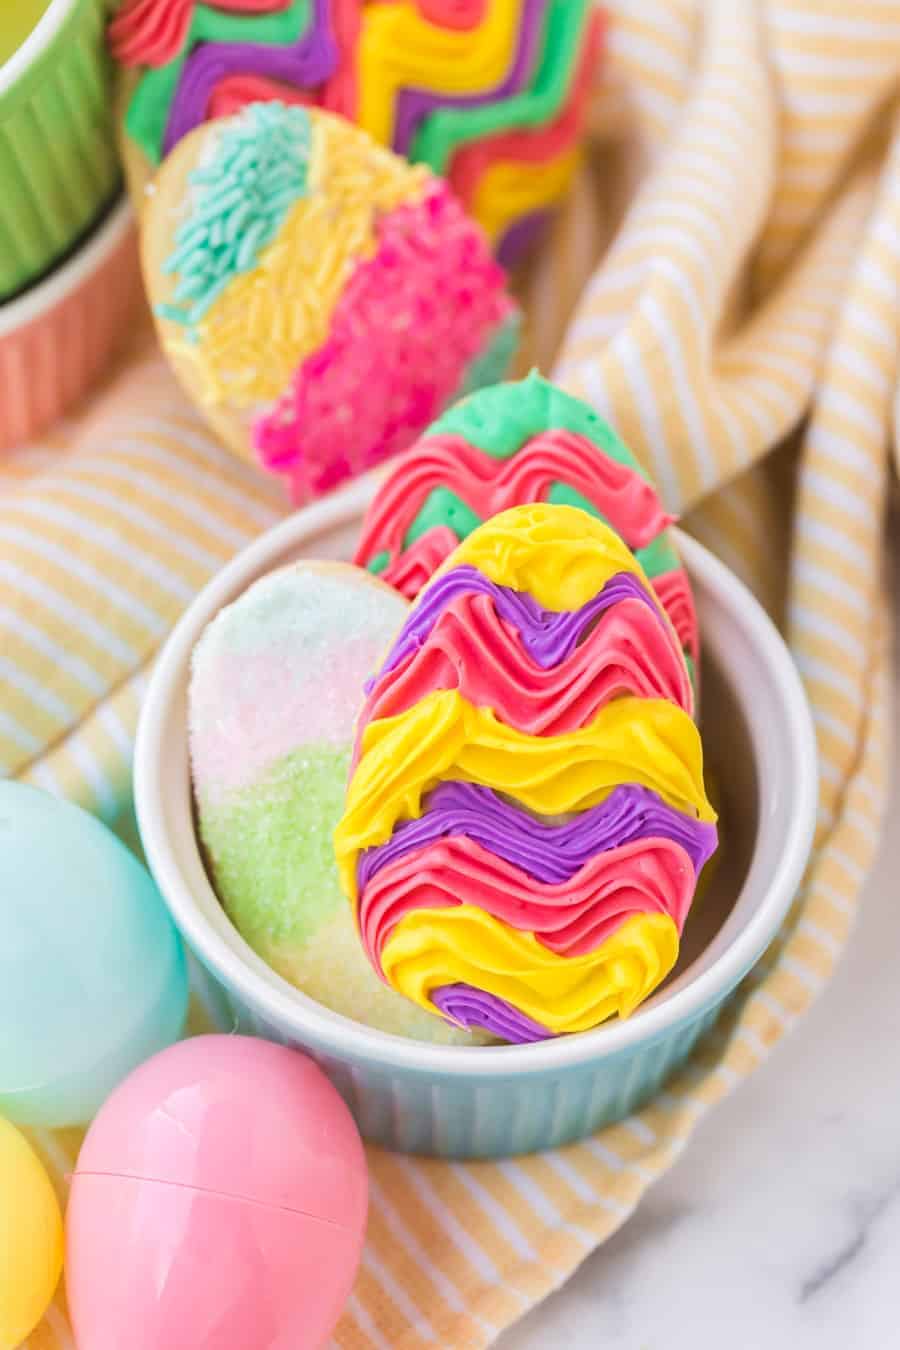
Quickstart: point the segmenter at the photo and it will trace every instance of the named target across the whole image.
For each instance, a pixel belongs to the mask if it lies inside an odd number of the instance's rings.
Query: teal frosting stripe
[[[288,212],[307,190],[312,127],[306,109],[274,103],[251,104],[214,139],[210,157],[190,173],[188,181],[193,191],[192,210],[175,234],[175,247],[163,266],[163,273],[179,277],[171,303],[157,304],[155,313],[192,331],[233,278],[254,268],[263,250],[277,235]]]

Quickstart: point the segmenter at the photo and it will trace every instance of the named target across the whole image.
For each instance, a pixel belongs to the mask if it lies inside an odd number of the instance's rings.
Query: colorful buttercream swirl
[[[623,694],[666,699],[693,713],[693,691],[674,631],[636,577],[624,573],[613,576],[593,600],[577,611],[545,612],[526,594],[496,586],[475,569],[463,566],[441,575],[396,641],[361,714],[360,731],[372,720],[392,717],[406,711],[433,689],[457,689],[472,705],[491,707],[503,722],[534,735],[558,734],[584,727],[608,701]]]
[[[111,51],[122,64],[142,71],[126,111],[126,131],[153,166],[199,123],[257,99],[297,99],[322,106],[355,121],[386,146],[442,174],[483,226],[505,262],[514,262],[548,212],[568,188],[576,168],[588,96],[599,57],[603,21],[587,0],[252,0],[125,0],[109,28]]]
[[[579,507],[611,525],[636,555],[674,625],[693,675],[698,658],[697,622],[690,585],[670,537],[672,519],[635,458],[613,430],[593,410],[533,373],[523,381],[484,389],[451,408],[398,461],[380,487],[367,512],[355,559],[412,599],[454,548],[487,518],[510,507],[540,501]]]
[[[628,1016],[671,971],[701,869],[716,847],[715,814],[704,791],[701,747],[687,665],[670,621],[634,555],[607,524],[577,508],[540,503],[505,510],[471,532],[422,591],[367,690],[345,808],[335,836],[336,861],[372,966],[395,990],[452,1021],[521,1042],[587,1029],[612,1015]]]
[[[166,349],[193,373],[192,383],[210,409],[225,408],[244,424],[258,462],[286,479],[296,502],[315,495],[408,445],[417,433],[473,380],[473,369],[498,345],[507,360],[515,346],[518,312],[505,291],[502,271],[491,257],[483,237],[442,182],[376,145],[351,123],[318,110],[261,102],[208,129],[198,162],[188,175],[188,199],[162,270],[169,292],[156,306]]]

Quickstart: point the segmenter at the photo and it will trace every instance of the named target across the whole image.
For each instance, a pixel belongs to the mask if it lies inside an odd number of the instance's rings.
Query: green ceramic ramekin
[[[119,182],[111,91],[111,62],[105,47],[106,5],[103,0],[50,0],[48,8],[18,50],[0,67],[0,303],[46,273],[85,234],[115,198]]]

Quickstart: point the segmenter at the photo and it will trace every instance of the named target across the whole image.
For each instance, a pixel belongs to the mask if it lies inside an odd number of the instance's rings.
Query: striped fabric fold
[[[783,932],[681,1074],[644,1111],[584,1143],[536,1157],[478,1164],[430,1161],[369,1150],[373,1212],[359,1280],[333,1342],[346,1350],[482,1346],[567,1278],[583,1257],[627,1220],[647,1186],[673,1163],[708,1110],[755,1068],[825,986],[849,932],[877,841],[885,801],[889,746],[890,622],[883,571],[885,505],[896,420],[900,323],[900,129],[892,109],[900,66],[900,17],[884,0],[615,0],[610,7],[609,51],[582,174],[547,255],[522,283],[532,358],[606,415],[660,483],[665,505],[752,584],[788,636],[812,702],[822,772],[815,854]],[[130,810],[129,765],[138,707],[155,651],[192,595],[217,566],[285,511],[274,488],[216,444],[186,404],[144,330],[102,390],[44,441],[0,460],[0,763],[2,770],[77,799],[126,829]],[[34,1137],[63,1194],[81,1137],[70,1131]],[[72,1350],[62,1290],[28,1350]],[[207,1026],[215,1006],[199,983],[193,1029]]]

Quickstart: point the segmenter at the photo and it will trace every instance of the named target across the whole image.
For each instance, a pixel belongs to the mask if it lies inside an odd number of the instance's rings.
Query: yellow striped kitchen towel
[[[373,1213],[360,1277],[334,1342],[347,1350],[482,1346],[557,1285],[630,1215],[647,1186],[671,1164],[706,1111],[757,1065],[823,987],[847,935],[877,839],[889,746],[887,609],[882,567],[885,499],[900,330],[900,7],[876,0],[620,0],[610,6],[609,56],[581,181],[549,255],[526,284],[533,354],[572,390],[596,403],[642,456],[691,528],[748,579],[785,628],[809,692],[818,734],[822,785],[815,855],[783,935],[682,1074],[643,1112],[587,1142],[538,1157],[474,1166],[370,1153]],[[217,446],[178,392],[146,330],[89,406],[43,441],[3,460],[0,475],[0,758],[4,771],[76,798],[113,820],[128,810],[130,749],[142,688],[156,649],[192,595],[219,564],[282,512],[275,490]],[[63,1350],[72,1346],[62,1291],[28,1350]],[[77,1132],[36,1137],[61,1187],[78,1149]]]

